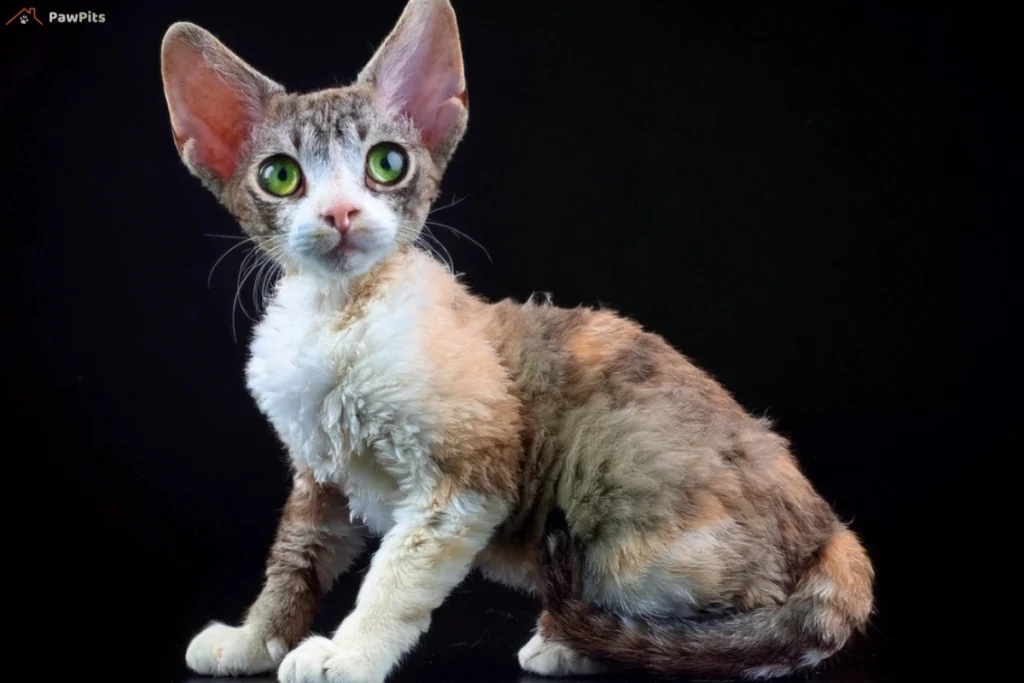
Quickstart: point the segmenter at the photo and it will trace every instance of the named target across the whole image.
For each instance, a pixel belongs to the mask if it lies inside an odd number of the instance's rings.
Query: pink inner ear
[[[176,146],[181,150],[189,139],[194,141],[190,151],[195,162],[208,168],[223,180],[230,178],[237,168],[239,152],[256,120],[250,98],[244,93],[228,86],[211,66],[200,51],[192,46],[179,44],[167,54],[165,73],[168,85],[167,89]]]
[[[400,111],[410,116],[421,134],[421,141],[429,147],[437,144],[444,138],[465,107],[465,91],[460,48],[454,19],[437,10],[424,12],[413,12],[402,21],[383,52],[375,81],[383,104],[387,109]]]
[[[461,115],[465,108],[465,96],[453,98],[444,103],[438,111],[433,125],[422,132],[421,142],[429,148],[435,148],[442,140]]]

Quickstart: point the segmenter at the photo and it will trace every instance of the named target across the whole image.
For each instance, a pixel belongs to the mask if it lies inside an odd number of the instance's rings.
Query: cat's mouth
[[[381,258],[387,250],[387,236],[369,226],[354,227],[343,234],[332,227],[322,226],[307,230],[298,230],[290,235],[288,249],[294,257],[330,274],[350,275],[361,272]]]
[[[333,266],[349,276],[363,271],[381,257],[384,247],[379,236],[371,230],[356,230],[343,235],[339,235],[339,239],[331,250],[331,257],[328,261],[333,261]]]
[[[372,251],[376,245],[376,241],[368,231],[354,231],[340,236],[335,251],[343,256],[353,255]]]

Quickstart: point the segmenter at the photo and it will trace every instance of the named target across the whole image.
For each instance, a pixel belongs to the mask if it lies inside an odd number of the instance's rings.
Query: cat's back
[[[671,516],[686,508],[697,492],[708,492],[730,509],[741,500],[748,479],[774,478],[780,458],[789,458],[785,441],[773,433],[767,423],[748,414],[720,383],[685,357],[658,334],[645,330],[640,324],[609,310],[560,307],[528,300],[524,305],[507,299],[492,306],[492,337],[523,401],[531,430],[527,470],[533,480],[524,482],[524,499],[534,498],[535,510],[523,513],[544,515],[555,501],[535,499],[539,491],[552,491],[551,482],[558,481],[560,503],[580,510],[579,524],[601,526],[600,515],[582,511],[579,500],[601,500],[600,511],[634,520]]]
[[[559,413],[586,405],[602,405],[608,408],[634,407],[664,401],[688,421],[750,421],[749,416],[722,385],[656,333],[646,330],[635,321],[606,309],[564,308],[531,300],[523,304],[506,299],[492,306],[495,345],[525,394],[538,403],[560,402]]]
[[[767,420],[753,416],[710,374],[695,364],[658,334],[644,329],[639,323],[609,310],[559,307],[530,301],[522,305],[507,299],[492,306],[496,344],[539,433],[543,433],[563,460],[579,459],[628,461],[649,472],[665,467],[661,483],[677,482],[687,490],[721,487],[735,490],[745,488],[750,481],[774,482],[797,497],[811,495],[784,438],[777,434]]]

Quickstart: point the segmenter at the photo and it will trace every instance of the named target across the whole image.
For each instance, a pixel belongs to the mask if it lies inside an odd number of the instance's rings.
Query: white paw
[[[603,673],[607,670],[605,666],[589,658],[577,653],[568,647],[559,643],[547,640],[537,634],[519,651],[518,656],[520,665],[523,670],[543,676],[558,676],[591,675]]]
[[[273,671],[288,650],[283,642],[276,639],[266,643],[254,630],[247,627],[233,627],[218,623],[213,623],[193,638],[186,652],[186,663],[191,670],[198,674],[216,676],[251,675]]]
[[[285,657],[278,671],[278,679],[280,683],[383,683],[386,673],[375,670],[366,659],[357,652],[340,646],[332,640],[322,637],[316,636],[307,639]]]

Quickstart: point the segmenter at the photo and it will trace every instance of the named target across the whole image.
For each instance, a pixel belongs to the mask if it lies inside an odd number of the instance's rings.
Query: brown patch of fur
[[[485,576],[516,589],[531,594],[535,592],[539,574],[538,558],[535,549],[537,543],[530,543],[515,535],[507,535],[500,530],[487,546],[476,558],[476,562]]]
[[[874,570],[857,536],[851,530],[843,528],[835,533],[826,543],[819,553],[817,568],[831,584],[832,592],[837,606],[842,610],[847,621],[859,628],[866,623],[873,609],[873,594]]]
[[[431,369],[431,400],[439,404],[434,413],[441,416],[444,437],[433,454],[435,462],[457,487],[495,496],[508,501],[515,501],[519,493],[522,441],[521,405],[511,388],[510,377],[494,350],[483,335],[479,304],[467,299],[464,291],[438,266],[428,274],[424,286],[432,290],[435,305],[425,312],[422,323],[423,347]]]
[[[566,345],[577,363],[583,368],[599,371],[613,358],[622,353],[628,352],[636,333],[623,321],[606,312],[593,312],[587,311],[560,331],[567,334]],[[571,323],[583,323],[575,327]]]
[[[350,524],[347,500],[336,487],[317,485],[309,474],[296,475],[292,491],[285,505],[267,564],[265,584],[259,597],[248,611],[245,622],[258,628],[264,640],[282,638],[291,648],[309,633],[322,595],[338,574],[346,569],[363,549],[363,538]]]
[[[689,519],[689,528],[700,528],[709,526],[728,518],[728,513],[724,505],[714,493],[707,491],[697,491],[692,498],[692,513]]]
[[[341,311],[335,324],[335,329],[342,330],[366,315],[372,302],[380,297],[383,289],[393,276],[397,261],[401,261],[402,253],[408,250],[400,249],[397,258],[392,258],[381,262],[364,275],[356,279],[349,287],[349,296],[345,306]]]
[[[654,562],[664,555],[678,532],[666,528],[662,533],[629,536],[625,535],[606,552],[592,554],[592,561],[602,561],[600,565],[591,564],[599,573],[615,581],[627,581],[634,580],[648,570]]]
[[[620,350],[608,364],[606,371],[609,375],[620,379],[622,383],[642,385],[654,379],[660,368],[658,357],[667,354],[662,342],[652,335],[644,333],[638,335],[633,339],[633,343]]]

